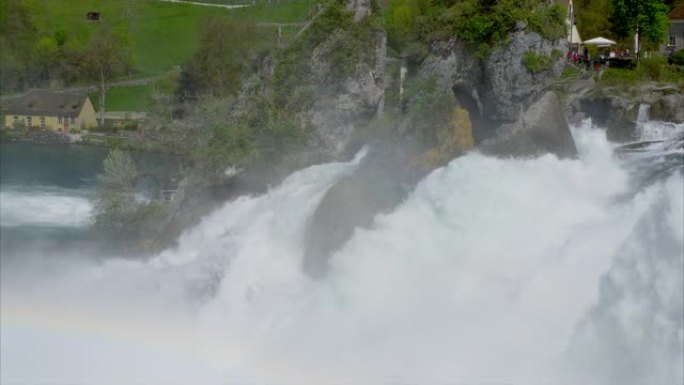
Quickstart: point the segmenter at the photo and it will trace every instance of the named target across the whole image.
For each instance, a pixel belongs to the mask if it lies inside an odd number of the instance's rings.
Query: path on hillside
[[[145,85],[156,81],[163,78],[166,75],[157,75],[148,77],[122,80],[110,82],[107,83],[107,88]],[[57,92],[90,92],[99,90],[99,84],[92,84],[90,85],[86,85],[56,89],[50,89]],[[20,97],[26,94],[29,90],[16,94],[0,96],[0,100],[6,100]]]
[[[254,5],[254,3],[248,4],[224,4],[206,3],[190,1],[182,0],[157,0],[160,1],[172,3],[179,3],[195,5],[202,6],[215,7],[229,9],[242,8],[246,7],[250,7]]]

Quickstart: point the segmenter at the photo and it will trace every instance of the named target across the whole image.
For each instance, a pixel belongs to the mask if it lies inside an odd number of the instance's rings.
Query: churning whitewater
[[[660,149],[649,154],[650,164],[675,155],[676,169],[656,179],[640,178],[643,162],[637,168],[629,156],[618,156],[602,131],[586,123],[572,130],[581,156],[576,160],[560,160],[551,154],[534,159],[502,160],[472,152],[429,174],[394,212],[377,216],[369,229],[358,229],[350,241],[332,256],[330,274],[323,280],[312,280],[302,272],[303,239],[315,208],[333,183],[357,169],[363,152],[350,162],[319,165],[294,173],[279,186],[260,196],[243,196],[225,205],[180,238],[177,246],[147,261],[109,260],[84,266],[82,262],[54,266],[30,280],[20,271],[2,276],[2,383],[136,383],[461,384],[682,384],[684,355],[683,308],[684,213],[681,147]],[[674,126],[662,134],[664,138],[683,128]]]
[[[0,204],[2,208],[0,212],[0,225],[4,227],[29,226],[42,226],[75,227],[87,225],[90,219],[92,209],[92,205],[86,193],[75,189],[69,189],[39,186],[32,186],[28,189],[15,186],[6,186],[0,192]]]

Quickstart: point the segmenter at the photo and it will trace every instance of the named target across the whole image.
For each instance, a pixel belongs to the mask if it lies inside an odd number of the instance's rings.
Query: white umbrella
[[[606,47],[617,44],[615,43],[617,42],[601,37],[597,37],[592,39],[586,40],[582,44],[589,45],[595,45],[599,47]]]

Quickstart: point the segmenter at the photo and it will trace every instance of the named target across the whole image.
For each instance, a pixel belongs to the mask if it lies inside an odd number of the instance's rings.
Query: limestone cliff
[[[442,88],[453,92],[460,104],[469,110],[473,124],[473,134],[478,145],[486,141],[488,152],[499,155],[535,155],[550,152],[562,157],[573,156],[576,151],[563,114],[558,112],[561,108],[558,98],[550,94],[553,83],[560,73],[563,65],[562,52],[568,50],[564,40],[552,41],[544,38],[537,33],[520,30],[513,33],[508,42],[500,44],[486,58],[480,58],[456,37],[433,44],[431,53],[422,64],[419,75],[423,77],[434,77]],[[545,59],[548,64],[540,71],[532,72],[525,64],[523,59],[526,53]],[[543,97],[543,109],[534,104]]]
[[[252,126],[265,113],[275,113],[279,116],[287,115],[308,130],[308,149],[316,154],[316,159],[336,159],[345,154],[351,137],[358,126],[365,124],[375,115],[384,95],[384,76],[386,48],[386,36],[370,0],[351,0],[341,3],[330,3],[320,11],[287,47],[283,47],[273,55],[263,59],[253,76],[245,84],[232,113],[234,119],[246,119]]]

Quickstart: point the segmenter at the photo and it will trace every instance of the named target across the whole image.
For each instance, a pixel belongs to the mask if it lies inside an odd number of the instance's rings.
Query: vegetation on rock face
[[[353,19],[353,14],[345,9],[344,1],[331,0],[325,3],[323,12],[297,40],[276,55],[276,64],[273,77],[274,103],[276,107],[290,111],[298,111],[306,108],[312,101],[313,89],[328,86],[331,91],[337,91],[337,88],[345,78],[352,75],[359,63],[370,63],[373,59],[373,51],[379,27],[376,16],[368,16],[356,24]],[[320,56],[317,61],[330,65],[326,72],[327,79],[313,79],[313,56],[317,49]],[[316,84],[319,80],[323,84]]]
[[[552,67],[556,58],[553,58],[546,55],[540,54],[534,51],[528,51],[523,54],[522,59],[523,65],[527,68],[530,73],[535,74],[546,70]]]
[[[464,41],[473,49],[484,55],[493,47],[507,39],[510,33],[520,28],[537,32],[548,39],[555,40],[564,36],[565,32],[564,22],[566,10],[560,3],[551,3],[532,0],[502,0],[498,1],[480,0],[444,0],[432,2],[425,0],[391,0],[387,11],[386,24],[391,43],[396,50],[403,51],[413,42],[418,41],[429,43],[435,40],[443,40],[455,35]]]

